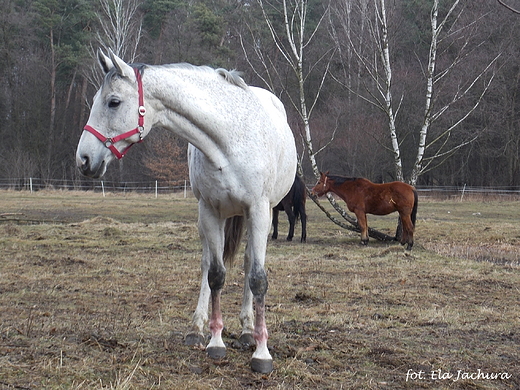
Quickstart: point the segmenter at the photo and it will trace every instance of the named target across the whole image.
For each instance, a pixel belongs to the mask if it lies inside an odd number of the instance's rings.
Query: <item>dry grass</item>
[[[210,360],[203,351],[183,345],[183,334],[188,328],[198,295],[200,247],[196,225],[196,202],[174,196],[110,195],[103,199],[100,194],[60,192],[35,193],[1,192],[0,213],[6,221],[0,224],[0,389],[232,389],[243,388],[298,389],[519,389],[520,381],[518,370],[520,338],[520,271],[519,262],[520,234],[518,201],[421,201],[414,250],[406,253],[400,246],[370,241],[368,248],[357,245],[360,237],[335,227],[309,202],[308,243],[270,242],[268,250],[269,293],[267,319],[275,370],[267,376],[249,371],[250,351],[244,351],[236,344],[239,305],[244,276],[239,266],[229,270],[222,300],[229,356],[221,360]],[[508,372],[509,379],[456,379],[458,369],[470,373]],[[393,231],[396,217],[369,217],[370,226]],[[431,371],[455,375],[451,380],[432,379]],[[288,228],[284,219],[279,227],[282,238]],[[412,379],[409,374],[422,371],[424,379]]]

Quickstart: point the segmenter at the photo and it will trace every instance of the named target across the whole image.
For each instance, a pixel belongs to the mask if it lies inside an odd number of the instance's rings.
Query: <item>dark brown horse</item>
[[[313,195],[321,196],[329,192],[336,194],[346,202],[348,209],[356,215],[361,234],[361,243],[365,246],[368,242],[368,230],[366,214],[381,215],[386,215],[396,211],[399,213],[400,223],[402,227],[402,234],[396,234],[402,245],[407,244],[408,251],[412,248],[417,210],[418,198],[415,188],[408,184],[399,181],[381,184],[376,184],[364,178],[349,178],[329,175],[328,173],[321,173],[319,181],[312,190]]]
[[[294,234],[296,220],[300,219],[302,227],[301,242],[306,242],[306,213],[305,209],[306,197],[306,191],[305,184],[300,176],[296,175],[291,189],[278,205],[273,208],[273,217],[272,221],[274,230],[273,229],[272,239],[278,239],[278,223],[279,211],[285,211],[288,217],[289,223],[289,232],[287,237],[287,241],[292,241]]]

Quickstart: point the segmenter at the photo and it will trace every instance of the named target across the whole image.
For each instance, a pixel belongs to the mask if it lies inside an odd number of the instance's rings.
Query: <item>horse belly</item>
[[[260,108],[265,114],[265,118],[260,118],[259,125],[263,132],[264,150],[260,152],[263,157],[269,156],[266,167],[269,171],[268,177],[269,181],[265,183],[266,191],[269,195],[270,202],[273,207],[279,203],[289,191],[293,183],[297,165],[297,155],[294,137],[290,128],[287,122],[287,116],[282,102],[272,93],[262,88],[250,87],[258,99],[261,106]]]

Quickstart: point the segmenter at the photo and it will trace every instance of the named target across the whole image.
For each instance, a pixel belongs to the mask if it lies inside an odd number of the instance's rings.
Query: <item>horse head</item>
[[[135,143],[140,142],[149,131],[153,122],[147,119],[147,126],[144,125],[145,108],[140,71],[130,66],[109,50],[109,58],[100,50],[98,54],[99,63],[105,74],[105,79],[100,89],[95,94],[89,118],[80,139],[76,154],[76,165],[84,175],[95,178],[103,176],[109,163],[115,158],[119,159],[123,157],[130,146]]]
[[[324,173],[320,171],[320,178],[317,183],[312,189],[311,191],[314,196],[316,196],[320,197],[324,195],[328,192],[330,191],[330,181],[327,175],[328,175],[329,171],[328,171]]]

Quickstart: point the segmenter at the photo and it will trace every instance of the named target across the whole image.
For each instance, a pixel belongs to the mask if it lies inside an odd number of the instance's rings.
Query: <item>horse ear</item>
[[[104,72],[107,73],[111,70],[110,69],[114,67],[112,60],[107,56],[104,53],[101,49],[98,49],[98,60]]]
[[[122,76],[130,78],[135,78],[135,74],[132,67],[129,66],[129,65],[116,55],[115,55],[111,49],[109,49],[109,53],[110,59],[116,69],[117,73]]]

